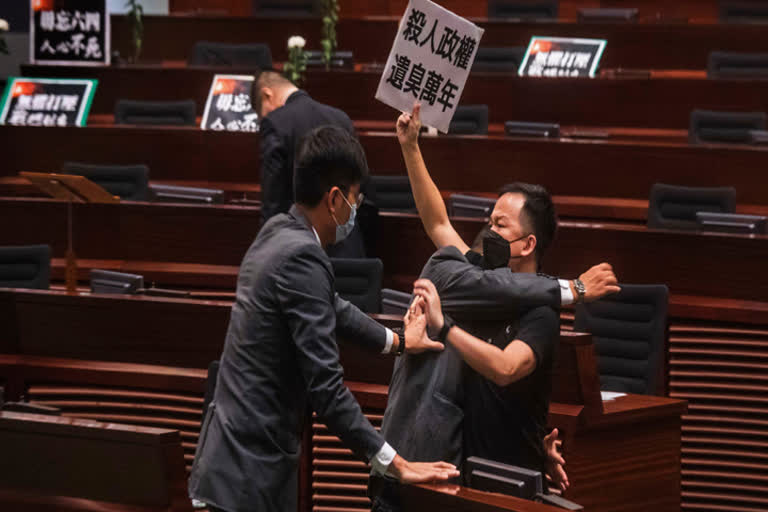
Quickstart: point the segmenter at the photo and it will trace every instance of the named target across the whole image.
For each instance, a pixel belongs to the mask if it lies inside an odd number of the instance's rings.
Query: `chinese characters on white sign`
[[[65,79],[19,78],[10,77],[0,105],[0,124],[20,126],[42,126],[47,127],[84,126],[95,90],[98,81],[87,79]]]
[[[594,77],[601,57],[607,42],[603,40],[568,38],[555,38],[534,36],[531,40],[518,72],[519,76],[542,77]]]
[[[42,64],[95,65],[108,65],[110,61],[110,25],[105,0],[31,0],[30,58],[33,63]]]
[[[404,15],[377,90],[375,98],[399,110],[410,112],[415,100],[422,104],[421,116],[425,124],[446,132],[459,101],[484,30],[428,0],[411,0]]]
[[[253,76],[243,75],[215,75],[207,100],[201,124],[201,130],[225,131],[258,132],[258,114],[254,112],[251,105],[250,92],[253,81]]]

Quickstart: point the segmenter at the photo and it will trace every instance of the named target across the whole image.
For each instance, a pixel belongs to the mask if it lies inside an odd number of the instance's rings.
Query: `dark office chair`
[[[707,74],[708,79],[730,79],[734,78],[755,79],[768,79],[768,53],[751,53],[731,52],[713,51],[708,55]]]
[[[579,23],[635,23],[638,19],[638,8],[581,8],[577,10],[577,19]]]
[[[449,126],[448,134],[479,135],[488,134],[489,110],[487,105],[459,105],[456,110]]]
[[[331,258],[331,262],[334,270],[336,292],[343,298],[352,303],[363,311],[369,313],[379,313],[381,305],[381,292],[383,272],[383,263],[378,259]]]
[[[647,226],[651,228],[661,228],[694,230],[699,229],[696,212],[731,213],[735,212],[736,200],[736,190],[732,187],[685,187],[657,183],[653,185],[650,193]]]
[[[448,211],[451,216],[486,218],[490,217],[496,203],[496,198],[491,198],[461,194],[451,194],[448,199]]]
[[[488,0],[488,18],[493,19],[526,19],[555,20],[558,16],[559,4],[558,0]]]
[[[318,0],[254,0],[254,15],[261,17],[276,17],[280,18],[291,17],[317,17],[320,13]]]
[[[597,353],[602,390],[638,394],[661,395],[665,393],[665,379],[663,375],[665,360],[665,348],[667,337],[668,288],[664,285],[629,285],[621,284],[622,291],[589,304],[576,305],[575,331],[592,333]]]
[[[391,211],[412,212],[416,211],[415,202],[409,180],[407,176],[378,176],[372,175],[369,180],[367,189],[368,199],[381,211]]]
[[[407,311],[412,299],[412,295],[408,293],[387,288],[381,289],[381,312],[384,314],[391,314],[400,316],[404,316]]]
[[[188,66],[211,66],[234,67],[246,67],[262,69],[270,69],[272,65],[272,57],[270,47],[266,44],[261,43],[243,44],[237,44],[203,41],[198,41],[194,45],[188,60]]]
[[[48,289],[50,282],[51,248],[47,245],[33,245],[29,246],[10,246],[0,247],[0,288]]]
[[[105,189],[111,194],[126,200],[144,201],[149,199],[149,168],[145,165],[110,165],[90,164],[74,162],[66,162],[62,168],[62,173],[83,176]]]
[[[487,72],[500,72],[517,73],[526,51],[526,47],[481,47],[477,51],[474,62],[472,67],[472,71]]]
[[[720,5],[720,14],[719,18],[721,23],[761,24],[768,23],[768,2],[764,1],[751,1],[737,0],[733,1],[725,0],[721,0]]]
[[[179,125],[192,126],[196,125],[196,104],[192,99],[180,101],[152,101],[118,100],[115,107],[115,124],[154,125]]]
[[[695,110],[690,115],[689,136],[690,144],[715,143],[751,143],[753,132],[766,130],[766,114],[762,112],[730,112]]]

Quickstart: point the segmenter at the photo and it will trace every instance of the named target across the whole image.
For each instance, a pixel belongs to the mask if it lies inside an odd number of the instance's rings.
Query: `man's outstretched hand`
[[[444,462],[432,462],[428,463],[420,462],[408,462],[397,454],[389,467],[387,473],[398,480],[402,483],[407,484],[424,483],[438,481],[444,481],[459,476],[459,472],[454,465]]]
[[[618,285],[618,281],[611,265],[607,263],[603,263],[594,266],[580,276],[579,278],[584,285],[586,290],[584,298],[585,302],[592,302],[608,295],[619,292],[621,289]]]
[[[559,432],[555,427],[543,440],[544,448],[547,455],[546,466],[546,477],[551,486],[558,489],[562,492],[566,491],[569,486],[569,481],[566,473],[564,469],[565,461],[560,451],[562,443],[558,438]]]
[[[431,340],[427,334],[427,320],[424,302],[421,297],[416,297],[404,317],[405,335],[405,351],[411,354],[417,354],[426,351],[441,351],[445,348],[442,343]]]

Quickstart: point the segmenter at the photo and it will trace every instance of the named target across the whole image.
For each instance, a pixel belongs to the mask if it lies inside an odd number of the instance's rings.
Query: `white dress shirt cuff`
[[[396,456],[396,452],[386,441],[384,444],[371,461],[372,470],[375,474],[384,475],[392,462]]]
[[[561,298],[561,305],[563,306],[573,304],[575,301],[573,294],[571,290],[570,281],[559,279],[558,280],[560,286]]]
[[[386,335],[385,346],[381,353],[386,354],[390,353],[393,345],[393,342],[394,334],[392,330],[388,328],[384,328],[386,329]]]

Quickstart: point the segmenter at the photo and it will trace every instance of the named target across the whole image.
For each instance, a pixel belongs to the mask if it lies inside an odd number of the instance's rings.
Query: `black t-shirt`
[[[465,390],[466,401],[465,408],[464,443],[465,457],[475,456],[541,471],[545,470],[546,455],[541,442],[546,433],[552,375],[559,339],[559,318],[557,312],[549,307],[543,306],[521,311],[519,317],[489,324],[467,326],[468,332],[493,344],[503,350],[514,340],[521,340],[531,348],[536,358],[536,367],[530,375],[505,387],[498,386],[475,371],[467,372]],[[481,256],[471,252],[466,255],[472,264],[481,265]]]

